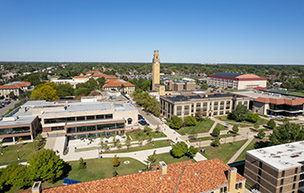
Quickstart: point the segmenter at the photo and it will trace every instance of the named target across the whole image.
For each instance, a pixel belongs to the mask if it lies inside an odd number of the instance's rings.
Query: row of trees
[[[149,93],[145,92],[135,92],[134,94],[133,92],[134,99],[139,105],[143,106],[145,110],[151,113],[156,116],[159,116],[160,114],[160,104],[156,99],[154,96],[150,96]]]
[[[89,95],[92,91],[97,90],[101,90],[106,81],[104,77],[103,77],[96,80],[95,79],[91,79],[84,83],[80,83],[76,85],[76,89],[75,89],[69,84],[56,85],[55,83],[51,82],[49,82],[37,85],[30,95],[30,99],[33,100],[45,100],[49,101],[58,100],[61,98],[66,98],[64,97],[70,96]]]
[[[194,126],[198,123],[197,122],[196,118],[195,118],[191,116],[187,116],[184,120],[184,121],[180,118],[177,116],[173,116],[172,118],[169,126],[174,129],[180,129],[183,125],[186,126]]]
[[[15,163],[9,164],[6,168],[0,169],[0,190],[2,191],[8,189],[11,185],[19,189],[31,187],[34,181],[48,181],[53,183],[57,180],[63,176],[64,172],[65,162],[59,158],[59,156],[55,154],[55,152],[51,150],[41,150],[36,154],[28,161],[29,165],[28,166]]]

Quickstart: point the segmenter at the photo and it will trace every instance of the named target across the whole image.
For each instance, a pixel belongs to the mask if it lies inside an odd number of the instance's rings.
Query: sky
[[[29,61],[80,62],[151,62],[154,50],[159,50],[161,62],[192,63],[235,63],[258,64],[304,64],[304,0],[167,0],[68,0],[0,0],[0,61]]]

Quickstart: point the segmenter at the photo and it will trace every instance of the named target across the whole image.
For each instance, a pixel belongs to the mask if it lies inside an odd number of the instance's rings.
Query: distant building
[[[108,75],[101,73],[96,73],[91,76],[95,79],[96,79],[104,77],[106,80],[113,80],[118,79],[118,77],[113,75]]]
[[[247,184],[263,193],[304,193],[304,141],[300,141],[302,142],[297,142],[279,145],[247,151],[246,156],[244,175],[247,179]]]
[[[171,119],[174,115],[182,118],[189,116],[194,116],[198,113],[202,113],[203,116],[211,116],[226,115],[230,113],[234,109],[235,109],[238,104],[244,105],[249,109],[249,102],[250,98],[245,96],[228,93],[208,93],[203,94],[191,94],[187,95],[165,96],[160,97],[161,108],[161,112],[165,118]]]
[[[8,98],[10,93],[13,92],[14,94],[14,95],[18,97],[21,93],[28,91],[30,88],[31,84],[30,82],[22,81],[16,81],[18,82],[13,82],[0,86],[0,96],[2,96],[6,98]]]
[[[207,80],[207,84],[210,86],[217,87],[222,88],[220,87],[241,90],[248,89],[252,89],[258,87],[266,87],[267,79],[268,78],[262,78],[256,75],[252,74],[235,73],[225,72],[221,72],[213,75],[208,75]]]
[[[135,85],[132,84],[126,81],[119,79],[115,80],[117,79],[110,80],[112,79],[108,80],[107,80],[105,85],[103,87],[104,90],[109,91],[120,91],[124,93],[131,94],[135,91]],[[123,84],[123,88],[122,90],[122,86]]]
[[[8,74],[2,75],[3,80],[5,80],[6,81],[11,79],[19,77],[18,76],[18,74],[10,72]]]
[[[103,179],[65,186],[56,187],[42,190],[43,193],[72,192],[77,192],[84,193],[93,191],[96,192],[111,193],[115,192],[120,193],[127,193],[140,192],[151,193],[160,192],[169,193],[173,192],[180,193],[191,193],[195,192],[210,193],[222,193],[226,192],[233,193],[244,193],[245,187],[246,179],[238,173],[236,168],[231,168],[216,158],[215,159],[197,162],[188,161],[169,164],[167,165],[164,161],[159,162],[159,166],[154,168],[154,170],[138,173]]]
[[[195,90],[196,88],[196,84],[194,80],[193,81],[188,80],[174,81],[170,80],[168,85],[168,89],[172,91],[176,91],[189,90]]]

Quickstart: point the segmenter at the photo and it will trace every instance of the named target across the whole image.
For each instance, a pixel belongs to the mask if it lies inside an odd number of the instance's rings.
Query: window
[[[294,182],[293,187],[294,190],[296,188],[296,184]]]
[[[297,179],[297,176],[294,176],[294,181],[298,180]]]
[[[295,174],[299,173],[298,172],[298,168],[295,168]]]
[[[259,163],[259,167],[262,168],[263,163],[260,161]]]
[[[285,175],[285,171],[282,171],[282,173],[281,177],[284,177]]]
[[[87,120],[94,120],[96,118],[93,116],[87,116]]]
[[[259,179],[257,180],[259,184],[260,182],[260,178],[261,180],[260,176],[256,177]]]
[[[132,118],[128,118],[128,120],[127,118],[128,124],[132,124]]]
[[[202,107],[201,106],[201,103],[197,103],[196,106],[198,108]]]
[[[239,189],[242,189],[242,183],[239,183]]]
[[[284,187],[280,187],[280,193],[284,192],[283,191],[282,192],[283,188]]]
[[[258,173],[261,177],[261,169],[259,167],[258,171]]]
[[[239,188],[237,183],[236,185],[235,183],[235,189],[238,189]]]
[[[283,185],[284,181],[284,179],[281,179],[280,185]]]

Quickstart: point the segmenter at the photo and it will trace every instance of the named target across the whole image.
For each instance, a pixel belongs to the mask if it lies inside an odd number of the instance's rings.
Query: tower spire
[[[155,85],[160,84],[160,65],[159,52],[158,50],[154,50],[154,53],[152,63],[152,90],[155,90]]]

